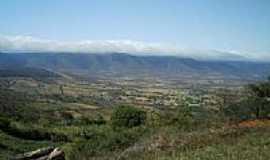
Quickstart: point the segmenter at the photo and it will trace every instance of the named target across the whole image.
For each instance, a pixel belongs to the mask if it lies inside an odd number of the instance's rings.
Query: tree
[[[245,95],[242,95],[239,102],[233,103],[229,105],[224,110],[225,114],[236,120],[241,120],[254,119],[261,119],[270,118],[270,79],[267,81],[253,84],[247,85]]]
[[[251,96],[250,98],[254,99],[255,103],[256,101],[256,105],[254,105],[254,107],[256,118],[268,118],[268,115],[270,112],[269,97],[270,99],[270,79],[266,82],[264,82],[256,84],[252,84],[248,86],[249,91],[250,89]]]

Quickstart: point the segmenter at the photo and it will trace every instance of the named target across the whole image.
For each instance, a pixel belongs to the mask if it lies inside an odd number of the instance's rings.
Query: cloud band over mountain
[[[35,52],[39,53],[46,52],[51,52],[55,53],[59,52],[72,53],[127,53],[136,55],[140,55],[175,56],[191,58],[203,60],[245,60],[254,58],[255,60],[264,59],[265,61],[265,57],[248,56],[237,53],[228,52],[213,50],[184,49],[173,45],[167,45],[156,43],[149,43],[127,40],[119,40],[91,41],[67,42],[47,40],[32,37],[28,36],[0,36],[0,51],[5,52],[17,52],[15,53],[24,52]]]

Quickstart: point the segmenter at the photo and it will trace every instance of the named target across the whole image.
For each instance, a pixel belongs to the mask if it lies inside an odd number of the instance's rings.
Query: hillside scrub
[[[111,123],[113,127],[125,127],[130,128],[138,126],[145,124],[146,120],[146,112],[137,108],[129,106],[120,106],[115,108],[114,109],[111,118]]]

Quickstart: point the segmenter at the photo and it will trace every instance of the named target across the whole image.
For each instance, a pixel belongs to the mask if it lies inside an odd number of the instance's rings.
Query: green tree
[[[254,109],[256,117],[257,118],[268,118],[268,114],[270,113],[270,104],[269,106],[270,98],[270,80],[266,81],[268,82],[264,82],[256,84],[252,84],[248,86],[248,88],[250,91],[250,99],[254,99],[254,100],[256,103],[256,105],[254,105]]]

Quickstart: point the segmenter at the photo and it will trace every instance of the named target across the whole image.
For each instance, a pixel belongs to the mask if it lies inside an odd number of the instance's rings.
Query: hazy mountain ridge
[[[131,74],[140,74],[159,75],[178,76],[182,74],[199,75],[208,75],[215,74],[227,76],[232,76],[248,78],[259,78],[270,74],[270,63],[242,61],[205,61],[188,58],[181,58],[173,56],[138,56],[122,53],[100,54],[87,54],[53,53],[0,53],[0,68],[6,68],[27,67],[40,68],[58,71],[63,71],[74,74],[81,73],[87,74],[94,73],[107,73],[128,75]]]

